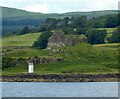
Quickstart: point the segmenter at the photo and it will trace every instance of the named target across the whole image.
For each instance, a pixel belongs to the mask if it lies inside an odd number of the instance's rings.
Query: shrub
[[[120,41],[120,34],[118,30],[113,32],[111,37],[109,38],[109,42],[114,43],[119,43]]]
[[[34,42],[33,46],[34,48],[45,49],[47,46],[49,37],[53,34],[49,31],[45,31],[47,32],[43,32],[40,36],[37,41]]]
[[[10,67],[13,67],[17,64],[16,59],[11,58],[11,57],[6,56],[2,58],[2,69]]]
[[[86,31],[86,33],[85,34],[87,38],[89,43],[92,44],[100,44],[104,43],[105,39],[107,33],[106,30],[102,30],[93,29]]]

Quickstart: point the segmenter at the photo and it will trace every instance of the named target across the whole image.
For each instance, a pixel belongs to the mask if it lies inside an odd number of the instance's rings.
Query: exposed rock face
[[[81,42],[87,42],[87,38],[83,35],[78,35],[80,36],[71,37],[73,36],[66,37],[65,41],[65,45],[68,45],[73,46]]]
[[[59,43],[64,43],[65,41],[65,36],[63,32],[57,32],[59,33],[55,33],[49,40],[50,42]]]
[[[31,62],[35,65],[38,64],[42,64],[51,63],[60,62],[64,60],[65,59],[57,58],[29,58],[27,62]]]
[[[61,32],[58,32],[54,34],[52,34],[54,35],[50,37],[48,41],[48,46],[52,46],[55,45],[59,47],[63,45],[64,47],[65,43],[65,37],[64,33],[60,31]]]
[[[63,45],[73,46],[81,42],[87,42],[87,38],[83,35],[77,36],[78,35],[75,36],[74,34],[74,37],[70,36],[63,35],[65,34],[61,31],[59,31],[57,32],[54,34],[52,34],[54,35],[50,37],[48,41],[48,47],[55,45],[58,47],[65,46]]]
[[[48,74],[44,75],[30,74],[24,74],[16,75],[8,76],[4,76],[0,77],[0,81],[7,82],[47,82],[45,81],[50,82],[116,82],[120,81],[118,79],[120,75],[118,74],[93,74],[95,75],[91,74],[73,74],[65,73],[63,74]]]

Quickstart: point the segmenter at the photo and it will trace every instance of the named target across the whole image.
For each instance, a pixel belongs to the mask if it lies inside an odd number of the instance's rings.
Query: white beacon
[[[28,73],[34,73],[34,68],[33,63],[30,63],[29,61],[28,66]]]

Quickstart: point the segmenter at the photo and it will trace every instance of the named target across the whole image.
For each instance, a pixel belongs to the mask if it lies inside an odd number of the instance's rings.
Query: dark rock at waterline
[[[9,76],[4,76],[2,77],[2,81],[8,81],[13,82],[11,81],[15,82],[13,81],[28,82],[47,82],[45,81],[50,82],[90,82],[103,81],[101,82],[106,81],[118,81],[119,74],[98,74],[94,75],[90,74],[53,74],[39,75],[32,73],[34,74],[24,74]]]
[[[21,75],[19,78],[24,78],[25,80],[25,78],[29,79],[34,78],[38,79],[39,77],[39,75],[33,73],[29,73],[25,75]]]

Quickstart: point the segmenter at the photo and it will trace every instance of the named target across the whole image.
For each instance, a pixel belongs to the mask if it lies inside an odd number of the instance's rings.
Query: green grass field
[[[100,30],[104,30],[105,29],[107,32],[107,37],[111,37],[112,36],[112,32],[117,30],[117,26],[116,28],[98,28]]]
[[[6,54],[11,57],[16,58],[20,58],[20,57],[24,58],[33,57],[45,57],[54,58],[59,57],[64,59],[64,61],[63,62],[53,63],[42,64],[42,65],[39,64],[35,66],[35,73],[40,74],[62,74],[69,73],[74,74],[72,73],[83,74],[101,74],[106,73],[104,74],[111,73],[117,73],[118,71],[118,43],[104,44],[99,44],[93,45],[93,46],[86,43],[81,43],[75,46],[66,46],[59,48],[53,46],[53,49],[61,49],[65,51],[65,53],[58,53],[50,52],[47,50],[34,49],[32,48],[31,47],[34,41],[39,37],[41,33],[37,33],[31,34],[32,33],[24,35],[8,37],[1,39],[3,40],[2,44],[3,48],[2,50],[4,54]],[[14,67],[10,67],[5,69],[2,71],[3,75],[7,75],[20,74],[27,73],[27,63],[21,63],[19,64],[18,64]]]
[[[0,46],[2,46],[2,39],[0,37]]]
[[[117,26],[116,28],[98,28],[98,30],[106,30],[107,31],[107,35],[105,41],[107,44],[108,42],[107,38],[110,38],[112,36],[112,32],[116,31],[117,30]]]
[[[101,47],[111,47],[116,48],[120,47],[119,43],[110,43],[106,44],[96,44],[92,46]]]
[[[31,33],[27,34],[18,36],[6,37],[2,39],[2,46],[32,46],[32,44],[33,44],[36,39],[37,41],[37,39],[40,35],[42,33]]]
[[[102,30],[104,29],[108,32],[106,33],[111,33],[116,30],[118,29],[116,28],[99,28],[99,30]]]
[[[35,66],[35,73],[40,74],[63,74],[67,73],[74,74],[72,73],[81,74],[96,74],[117,73],[118,71],[118,54],[117,52],[118,48],[98,46],[92,46],[88,44],[84,43],[81,43],[73,47],[65,46],[67,47],[63,47],[60,49],[63,49],[67,52],[65,53],[52,53],[51,52],[52,56],[49,56],[49,52],[46,50],[41,50],[29,48],[30,49],[13,49],[13,51],[11,51],[7,52],[8,56],[16,58],[21,57],[25,58],[38,56],[39,57],[47,57],[51,58],[59,57],[64,58],[64,60],[63,62],[53,63],[42,64],[42,65],[39,64]],[[7,75],[20,74],[27,73],[27,63],[21,63],[14,67],[7,68],[2,71],[3,75]]]

